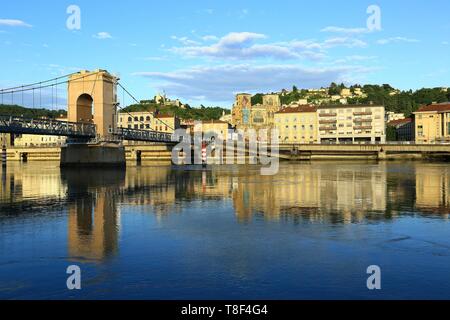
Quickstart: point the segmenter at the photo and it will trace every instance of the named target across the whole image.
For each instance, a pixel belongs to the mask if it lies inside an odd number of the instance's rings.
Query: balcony
[[[373,121],[373,119],[369,118],[356,118],[355,120],[354,118],[354,123],[372,123]]]
[[[337,123],[337,120],[321,120],[320,119],[319,124],[333,124]]]
[[[319,130],[322,131],[333,131],[337,130],[337,127],[329,126],[323,126],[325,127],[320,127]]]
[[[354,112],[353,114],[356,116],[371,116],[374,114],[371,112]]]
[[[356,126],[355,125],[354,130],[371,130],[374,128],[371,126]]]
[[[319,117],[336,117],[337,115],[337,113],[321,113],[320,112]]]

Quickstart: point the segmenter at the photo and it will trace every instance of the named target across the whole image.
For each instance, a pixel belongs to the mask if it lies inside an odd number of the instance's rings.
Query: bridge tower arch
[[[105,70],[97,70],[92,72],[88,71],[83,71],[74,74],[69,77],[68,88],[68,122],[75,122],[94,123],[96,126],[97,134],[104,139],[110,136],[116,131],[117,125],[117,78],[112,75]]]

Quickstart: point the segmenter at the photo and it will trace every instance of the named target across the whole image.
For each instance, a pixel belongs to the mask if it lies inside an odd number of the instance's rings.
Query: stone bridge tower
[[[68,86],[68,122],[77,122],[92,123],[96,125],[98,135],[104,138],[110,136],[117,129],[117,78],[112,75],[105,70],[99,70],[93,72],[83,71],[70,76]]]

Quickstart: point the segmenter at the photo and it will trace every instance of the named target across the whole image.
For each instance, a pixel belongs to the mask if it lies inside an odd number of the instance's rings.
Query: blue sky
[[[297,85],[302,88],[326,86],[332,81],[343,81],[347,83],[388,83],[401,89],[444,86],[449,86],[450,58],[450,22],[448,15],[450,4],[447,0],[417,1],[333,1],[325,0],[303,1],[171,1],[57,1],[44,0],[37,2],[17,0],[3,3],[0,13],[0,87],[29,83],[80,70],[101,68],[120,75],[123,84],[140,99],[152,98],[156,92],[164,90],[168,96],[181,99],[196,107],[200,104],[231,107],[234,93],[241,92],[253,93],[277,91]],[[66,26],[68,5],[77,5],[81,11],[81,30],[69,30]],[[381,30],[367,30],[367,7],[377,5],[381,10]]]

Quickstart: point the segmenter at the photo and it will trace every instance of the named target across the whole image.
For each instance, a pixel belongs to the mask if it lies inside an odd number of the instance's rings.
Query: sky
[[[236,93],[276,92],[294,85],[300,88],[315,88],[329,85],[331,81],[349,84],[389,84],[400,89],[416,89],[424,87],[448,87],[450,80],[450,22],[448,15],[450,4],[449,0],[381,0],[377,1],[353,0],[340,1],[320,0],[236,1],[174,0],[158,1],[114,1],[92,0],[55,1],[51,0],[31,1],[3,1],[0,11],[0,88],[31,83],[82,70],[105,69],[119,76],[123,85],[139,99],[151,99],[158,92],[165,92],[170,98],[178,98],[192,106],[209,105],[231,107]],[[79,9],[79,16],[73,10],[74,6]],[[126,100],[122,104],[133,103]]]

